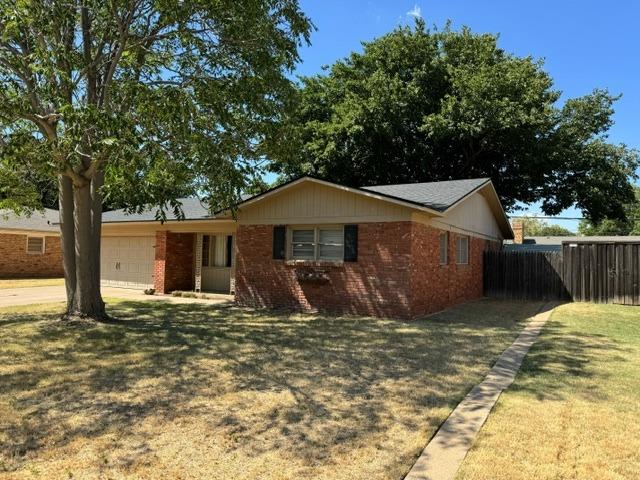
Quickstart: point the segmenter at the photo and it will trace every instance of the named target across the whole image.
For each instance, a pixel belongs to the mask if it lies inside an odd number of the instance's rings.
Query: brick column
[[[154,272],[154,287],[157,293],[169,293],[174,290],[193,290],[193,271],[194,233],[174,233],[166,231],[156,231],[156,238]]]
[[[165,276],[166,254],[167,238],[168,232],[164,231],[157,231],[156,234],[155,251],[154,274],[154,287],[157,293],[165,293]]]

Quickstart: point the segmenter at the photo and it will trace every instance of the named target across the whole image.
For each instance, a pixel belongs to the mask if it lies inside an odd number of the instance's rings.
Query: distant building
[[[558,252],[562,251],[562,244],[576,242],[603,243],[640,242],[640,236],[539,236],[526,236],[525,228],[522,222],[515,222],[512,226],[514,233],[514,240],[504,240],[503,250],[508,251],[527,251],[550,252]]]
[[[7,210],[0,210],[0,278],[24,278],[63,277],[62,253],[60,239],[59,227],[53,224],[59,220],[58,211],[45,208],[43,212],[34,212],[30,215],[17,215]]]

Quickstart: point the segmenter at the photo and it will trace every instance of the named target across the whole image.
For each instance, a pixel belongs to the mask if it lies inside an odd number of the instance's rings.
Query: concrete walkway
[[[555,304],[548,303],[528,323],[514,343],[505,350],[484,380],[473,388],[451,414],[426,447],[404,480],[452,480],[472,445],[476,436],[502,392],[511,385],[527,353],[537,338],[542,328],[550,316]]]
[[[34,304],[61,302],[66,301],[65,286],[45,286],[43,287],[29,287],[6,289],[0,289],[0,307],[18,306]],[[127,299],[139,301],[163,301],[173,303],[182,303],[224,304],[233,302],[233,295],[216,295],[211,299],[204,299],[173,297],[169,295],[154,295],[156,296],[145,295],[142,291],[138,290],[122,288],[102,287],[101,291],[104,298],[110,298]]]

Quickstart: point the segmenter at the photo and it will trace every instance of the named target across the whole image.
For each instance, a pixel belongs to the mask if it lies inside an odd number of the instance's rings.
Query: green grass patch
[[[604,480],[640,478],[640,356],[640,307],[576,303],[560,306],[554,313],[527,357],[515,382],[501,397],[458,473],[457,480],[486,479],[593,479]]]

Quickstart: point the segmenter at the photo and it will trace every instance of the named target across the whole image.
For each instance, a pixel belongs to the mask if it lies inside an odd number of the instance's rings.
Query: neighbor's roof
[[[480,178],[476,179],[452,180],[447,181],[370,186],[362,187],[362,189],[421,205],[434,210],[441,212],[445,211],[452,206],[490,181],[488,178]]]
[[[57,210],[49,209],[44,209],[43,212],[36,211],[30,215],[22,215],[18,216],[9,210],[0,210],[0,229],[31,231],[58,232],[58,228],[55,224],[59,219],[59,214]]]
[[[555,245],[560,246],[564,243],[578,242],[587,243],[624,243],[629,242],[636,243],[640,243],[640,236],[533,236],[529,237],[525,237],[522,246],[543,245]],[[507,240],[504,244],[513,244],[513,240]]]
[[[640,236],[582,236],[578,237],[559,237],[562,239],[562,243],[640,243]]]
[[[541,244],[527,243],[519,244],[509,243],[505,243],[503,247],[504,251],[515,252],[558,252],[562,251],[562,244]]]

